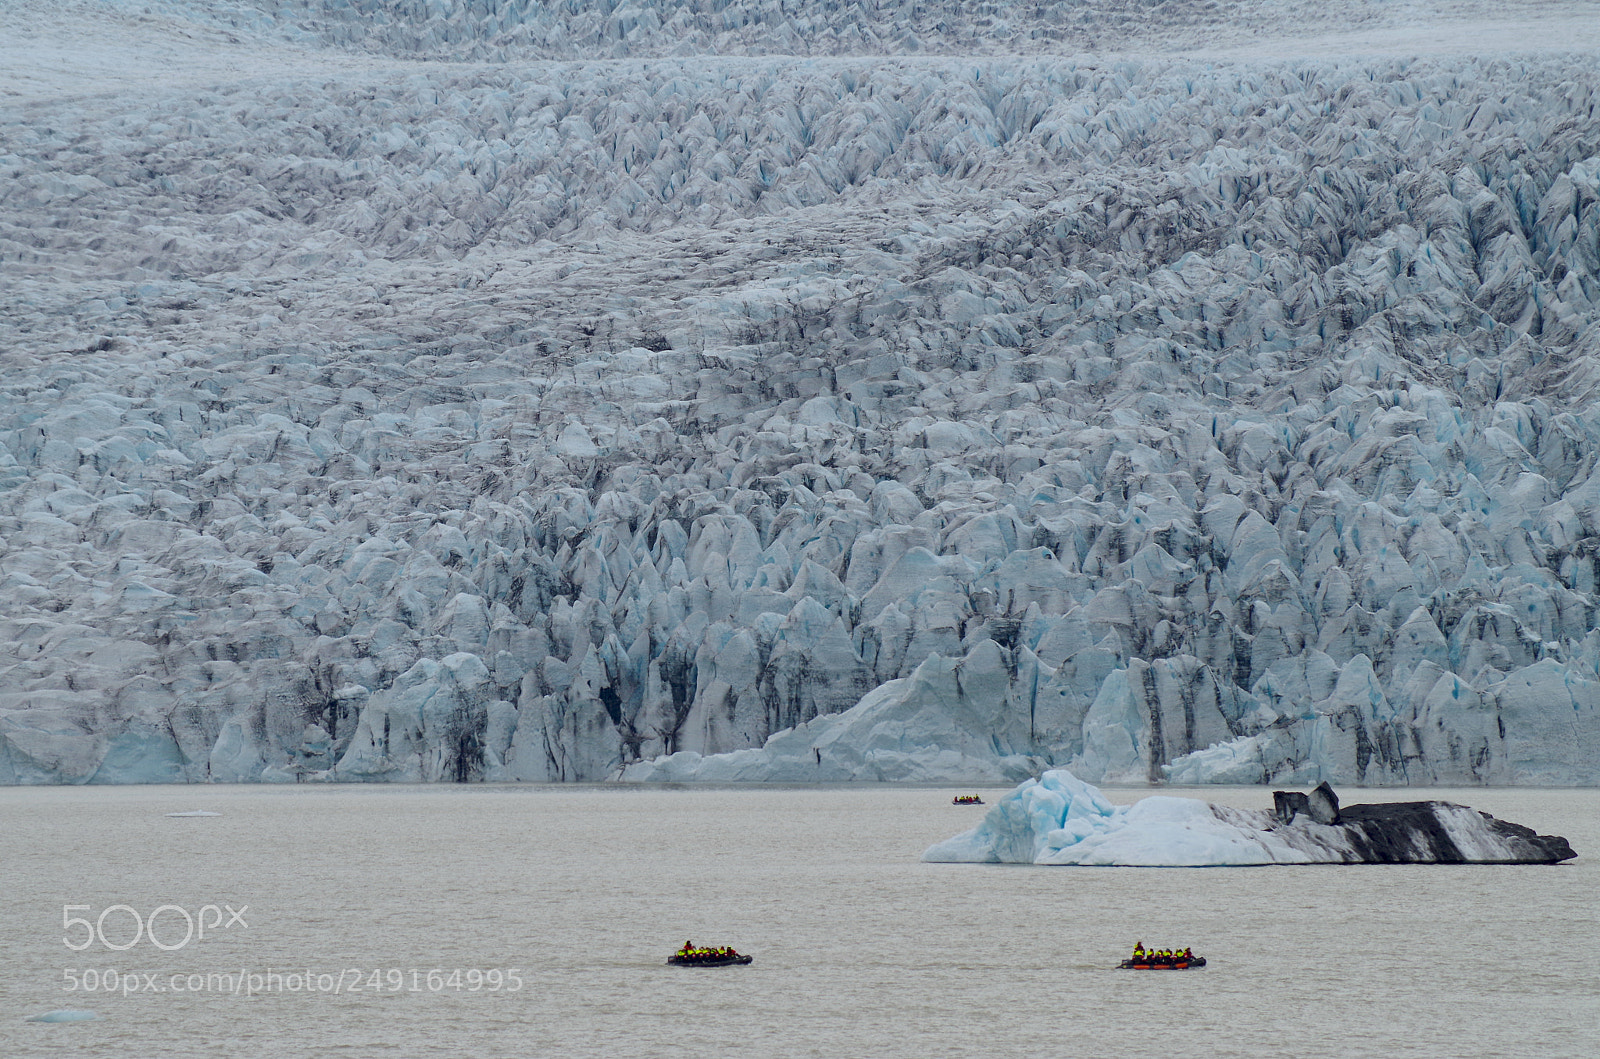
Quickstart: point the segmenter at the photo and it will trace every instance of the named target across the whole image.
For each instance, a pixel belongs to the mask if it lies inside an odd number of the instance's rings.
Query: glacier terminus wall
[[[1600,784],[1600,77],[1597,4],[1504,4],[1505,36],[1485,36],[1467,4],[1285,3],[1275,24],[1251,4],[717,3],[74,3],[1,2],[0,166],[0,783],[339,781],[813,780],[1020,781],[1056,765],[1091,783]]]

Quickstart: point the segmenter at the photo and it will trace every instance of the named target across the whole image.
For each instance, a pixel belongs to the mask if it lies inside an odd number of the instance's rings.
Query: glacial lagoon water
[[[1600,791],[1510,789],[1340,791],[1346,802],[1443,797],[1570,839],[1580,858],[1558,867],[1390,866],[1165,869],[1012,867],[920,863],[922,849],[975,823],[984,809],[951,806],[951,789],[890,787],[686,789],[592,786],[464,787],[228,787],[0,788],[0,1056],[655,1056],[733,1053],[762,1057],[1137,1056],[1592,1059],[1600,1053]],[[1198,972],[1145,974],[1112,969],[1133,941],[1191,945],[1212,963]],[[686,939],[733,945],[756,956],[748,968],[670,969],[663,959]],[[1267,789],[1207,788],[1176,792],[1251,809],[1271,805]],[[24,1021],[57,1008],[93,1010],[96,1020],[53,1024]],[[1151,792],[1108,789],[1119,803]],[[217,817],[169,817],[200,808]]]

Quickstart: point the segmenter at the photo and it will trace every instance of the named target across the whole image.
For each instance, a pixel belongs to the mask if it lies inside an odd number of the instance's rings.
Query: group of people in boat
[[[983,804],[981,797],[976,795],[968,796],[957,796],[953,798],[953,804],[961,805],[974,804]]]
[[[679,957],[690,959],[713,959],[736,958],[741,955],[734,949],[726,946],[710,947],[696,947],[690,939],[685,942],[683,947],[675,955]]]
[[[1133,951],[1130,962],[1135,963],[1147,963],[1152,965],[1185,963],[1192,962],[1194,958],[1191,949],[1187,947],[1181,950],[1171,949],[1155,949],[1147,950],[1143,947],[1142,942],[1136,942]]]

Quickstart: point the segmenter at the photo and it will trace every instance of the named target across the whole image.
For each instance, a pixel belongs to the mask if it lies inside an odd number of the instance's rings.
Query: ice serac
[[[998,801],[976,828],[929,847],[922,859],[932,862],[1022,863],[1049,865],[1206,866],[1332,863],[1449,863],[1552,864],[1577,856],[1565,838],[1539,835],[1532,830],[1456,804],[1431,800],[1340,807],[1332,790],[1321,784],[1312,794],[1276,791],[1274,812],[1235,809],[1188,798],[1150,796],[1126,807],[1111,804],[1100,791],[1063,770],[1053,770],[1024,783]]]
[[[621,780],[686,782],[817,781],[1011,782],[1039,771],[1053,756],[1046,731],[1063,732],[1062,718],[1030,708],[1013,697],[1019,687],[1035,691],[1039,675],[1037,661],[1029,654],[1019,657],[987,639],[956,660],[932,654],[910,676],[885,682],[844,713],[823,716],[771,736],[761,748],[707,756],[688,751],[632,765],[619,772]]]
[[[1062,765],[1089,782],[1415,785],[1600,784],[1600,159],[1594,134],[1600,79],[1592,5],[1499,0],[1540,42],[1470,32],[1477,0],[1274,0],[1274,22],[1324,37],[1303,49],[1262,46],[1258,4],[1150,0],[530,3],[525,0],[110,0],[90,4],[0,3],[0,783],[584,781],[626,777],[1010,782]],[[1360,55],[1329,56],[1326,37],[1361,8]]]

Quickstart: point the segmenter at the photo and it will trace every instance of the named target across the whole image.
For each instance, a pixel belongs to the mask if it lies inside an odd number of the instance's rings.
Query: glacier
[[[1196,799],[1154,795],[1125,806],[1112,805],[1100,791],[1065,770],[1053,770],[1021,784],[990,809],[979,826],[927,849],[923,861],[1063,865],[1178,867],[1334,863],[1555,863],[1577,856],[1564,838],[1545,836],[1460,805],[1434,801],[1351,806],[1341,810],[1332,791],[1324,785],[1312,794],[1313,809],[1299,811],[1308,796],[1276,791],[1277,811],[1270,813],[1212,805]]]
[[[1095,782],[1600,785],[1600,135],[1600,4],[1506,0],[1491,23],[1469,2],[1244,2],[862,3],[229,0],[0,0],[0,677],[0,784],[355,781],[1018,781],[1059,765]]]

